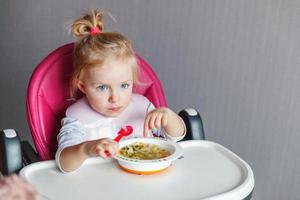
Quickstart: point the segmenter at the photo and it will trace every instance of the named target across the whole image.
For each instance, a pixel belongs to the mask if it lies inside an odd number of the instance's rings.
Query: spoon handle
[[[120,134],[114,138],[114,141],[119,142],[123,136],[124,135]]]
[[[105,153],[107,157],[110,157],[111,155],[109,151],[107,150],[105,150]]]
[[[119,142],[120,140],[123,136],[124,135],[119,134],[121,135],[116,136],[114,139],[114,141]],[[111,155],[112,154],[108,153],[110,152],[106,150],[105,153],[109,158]]]
[[[125,126],[127,127],[123,127],[119,130],[118,134],[114,139],[114,141],[119,142],[123,136],[127,136],[131,134],[133,130],[132,126]],[[112,154],[108,153],[110,152],[106,150],[105,153],[109,158],[111,155]]]

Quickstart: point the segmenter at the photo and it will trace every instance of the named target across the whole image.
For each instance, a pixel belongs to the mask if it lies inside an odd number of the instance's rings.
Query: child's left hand
[[[152,130],[156,130],[163,129],[171,136],[177,137],[183,135],[185,131],[185,126],[182,119],[173,111],[170,109],[166,107],[161,107],[155,109],[148,113],[145,119],[144,126],[144,131],[143,133],[144,137],[148,137],[148,131],[152,129]]]
[[[144,137],[147,137],[149,129],[150,130],[158,130],[167,126],[170,109],[169,109],[165,107],[160,107],[162,108],[157,108],[148,113],[145,119],[144,126],[144,131],[143,133]]]

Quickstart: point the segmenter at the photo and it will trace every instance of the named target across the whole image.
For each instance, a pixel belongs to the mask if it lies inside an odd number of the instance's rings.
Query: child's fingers
[[[107,158],[108,157],[104,150],[102,149],[98,151],[98,155],[102,157],[103,158]]]
[[[115,153],[118,153],[119,151],[119,147],[117,142],[115,145],[112,145],[113,150],[114,148]]]
[[[118,148],[119,143],[114,140],[112,140],[111,139],[110,144]]]
[[[151,119],[150,117],[149,121],[148,125],[149,123],[149,128],[153,130],[157,129],[156,128],[155,123],[156,119],[156,115],[151,115]]]
[[[107,156],[104,151],[106,150],[104,149],[103,145],[97,145],[95,149],[95,153],[94,151],[95,155],[100,156],[104,158],[108,157]]]
[[[149,115],[147,115],[145,120],[144,123],[143,136],[146,137],[148,136],[149,126],[148,127],[149,119]]]
[[[162,122],[163,114],[158,114],[155,119],[154,126],[155,124],[155,129],[159,130],[160,129],[161,129],[163,125],[162,126]]]
[[[104,151],[100,148],[96,148],[94,154],[98,156],[100,156],[102,151]]]
[[[112,140],[108,139],[110,140],[106,140],[105,143],[102,144],[102,146],[105,156],[104,158],[109,157],[118,153],[118,143],[116,141]],[[99,154],[102,155],[104,154]]]
[[[168,119],[167,116],[163,115],[161,119],[161,121],[162,127],[166,127],[168,123]]]
[[[118,152],[118,143],[115,141],[109,138],[103,138],[98,140],[93,144],[96,146],[92,147],[91,151],[92,155],[100,156],[104,158],[108,157],[108,155],[112,155]]]
[[[115,149],[113,145],[111,145],[107,147],[106,152],[107,150],[110,154],[111,155],[115,155],[117,152],[117,150]]]

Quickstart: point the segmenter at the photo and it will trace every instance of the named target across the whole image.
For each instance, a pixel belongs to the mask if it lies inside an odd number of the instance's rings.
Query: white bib
[[[68,108],[66,112],[66,117],[74,118],[81,122],[86,130],[86,140],[93,140],[107,137],[112,139],[117,136],[117,133],[123,126],[130,125],[133,127],[133,133],[129,137],[143,137],[143,126],[146,115],[150,110],[149,109],[153,109],[154,107],[149,100],[145,97],[141,95],[137,94],[133,94],[130,102],[128,106],[119,116],[115,117],[106,117],[97,112],[91,108],[85,96],[79,100]]]

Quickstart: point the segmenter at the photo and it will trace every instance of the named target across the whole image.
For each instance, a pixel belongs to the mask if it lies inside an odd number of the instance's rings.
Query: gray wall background
[[[300,125],[299,115],[300,107],[300,0],[163,0],[159,1],[135,0],[120,1],[114,0],[60,0],[44,1],[32,0],[22,1],[12,0],[8,1],[0,0],[0,26],[1,30],[0,45],[0,64],[1,68],[0,79],[0,128],[14,128],[18,130],[22,138],[31,140],[26,122],[25,109],[26,88],[31,74],[35,67],[50,51],[73,40],[66,30],[67,25],[85,9],[99,7],[109,11],[117,18],[117,24],[108,19],[107,29],[121,31],[131,39],[137,52],[145,58],[154,68],[163,82],[170,107],[177,111],[186,107],[194,107],[201,112],[204,122],[207,139],[220,143],[236,153],[249,163],[254,171],[256,180],[254,199],[258,200],[263,199],[299,199],[300,173],[299,139]]]

